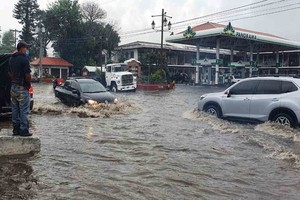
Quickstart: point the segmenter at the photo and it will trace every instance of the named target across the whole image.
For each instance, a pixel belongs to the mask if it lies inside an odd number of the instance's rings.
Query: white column
[[[62,78],[62,70],[60,66],[60,78]]]
[[[220,58],[220,40],[218,37],[216,47],[216,60],[217,62]],[[219,70],[219,65],[220,64],[216,63],[215,74],[215,82],[216,86],[218,84]]]
[[[253,44],[251,41],[250,46],[250,64],[249,73],[249,77],[252,77],[252,69],[253,55]]]
[[[279,68],[279,52],[277,49],[276,54],[276,67],[275,74],[277,75],[279,71],[278,66]]]
[[[233,47],[231,47],[231,53],[230,58],[230,62],[233,63]],[[234,73],[233,72],[233,68],[231,65],[230,70],[230,74]]]
[[[200,48],[199,43],[197,43],[197,47],[196,62],[196,76],[195,83],[198,84],[199,84],[199,66],[198,62],[200,59]]]
[[[136,48],[134,51],[134,59],[138,60],[138,50]]]

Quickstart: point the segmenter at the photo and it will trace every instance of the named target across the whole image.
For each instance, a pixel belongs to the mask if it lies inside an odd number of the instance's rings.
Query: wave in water
[[[139,112],[140,108],[135,104],[130,102],[122,102],[115,104],[109,104],[101,103],[90,105],[86,105],[78,107],[69,107],[64,105],[57,101],[52,101],[44,102],[46,101],[41,102],[37,101],[36,103],[35,101],[34,107],[31,113],[36,114],[47,114],[52,115],[71,114],[75,114],[79,117],[86,118],[108,118],[112,116],[113,115],[121,115]]]
[[[184,118],[193,120],[197,120],[207,123],[211,129],[219,131],[221,133],[239,134],[239,135],[243,136],[248,144],[259,146],[267,151],[271,152],[271,154],[267,156],[269,158],[291,162],[298,169],[300,169],[300,134],[299,129],[295,129],[287,127],[282,126],[274,123],[268,122],[262,124],[254,125],[240,124],[220,119],[203,112],[199,112],[196,108],[195,110],[185,112],[183,115]],[[204,130],[203,133],[207,133],[207,130]]]

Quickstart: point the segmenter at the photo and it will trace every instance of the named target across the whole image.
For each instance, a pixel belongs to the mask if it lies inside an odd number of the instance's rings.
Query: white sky
[[[152,18],[151,16],[160,14],[163,7],[168,15],[174,17],[170,20],[173,23],[210,14],[255,2],[261,1],[263,0],[100,0],[93,0],[96,2],[107,12],[107,17],[106,21],[115,22],[119,28],[119,33],[144,29],[149,29],[151,32],[151,23],[153,19],[157,25],[161,23],[160,18]],[[275,14],[262,16],[249,19],[238,20],[232,22],[233,27],[237,27],[274,34],[288,39],[300,42],[300,28],[299,24],[300,14],[300,8]],[[19,0],[1,0],[0,14],[1,12],[0,18],[1,34],[10,29],[21,29],[21,25],[12,17],[14,6]],[[160,32],[142,35],[138,36],[121,38],[121,42],[122,44],[130,42],[139,41],[160,42]],[[300,0],[284,0],[285,4],[275,4],[271,7],[262,7],[258,10],[266,10],[262,13],[275,11],[274,7],[280,7],[283,9],[290,4],[297,4],[291,7],[286,7],[286,9],[300,7]],[[41,9],[46,9],[48,4],[56,0],[37,0],[38,3]],[[238,13],[234,12],[231,15],[230,19],[242,17]],[[182,29],[186,29],[187,25],[192,25],[204,23],[204,21],[200,21],[185,25]],[[219,19],[214,21],[211,17],[204,20],[208,21],[219,22],[225,20]],[[257,14],[258,12],[257,8],[252,10],[253,14]],[[279,0],[270,0],[263,3],[276,2]],[[79,0],[79,4],[86,1],[88,0]],[[172,30],[176,33],[181,30]],[[222,24],[226,24],[229,22],[225,22]]]

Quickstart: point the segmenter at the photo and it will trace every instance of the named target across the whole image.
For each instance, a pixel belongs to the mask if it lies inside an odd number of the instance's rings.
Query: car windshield
[[[95,81],[96,82],[80,82],[79,84],[82,92],[85,93],[93,93],[106,92],[106,90],[104,86],[100,83]]]

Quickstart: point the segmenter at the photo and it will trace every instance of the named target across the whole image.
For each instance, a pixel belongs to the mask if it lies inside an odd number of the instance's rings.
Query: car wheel
[[[118,91],[117,86],[114,82],[111,87],[111,91],[115,93]]]
[[[292,117],[288,114],[284,113],[278,113],[280,114],[275,115],[273,119],[271,120],[274,121],[276,123],[280,124],[284,126],[295,127],[295,122]]]
[[[221,112],[219,108],[217,106],[213,105],[210,105],[206,107],[205,112],[211,115],[215,116],[219,118],[221,117]]]

